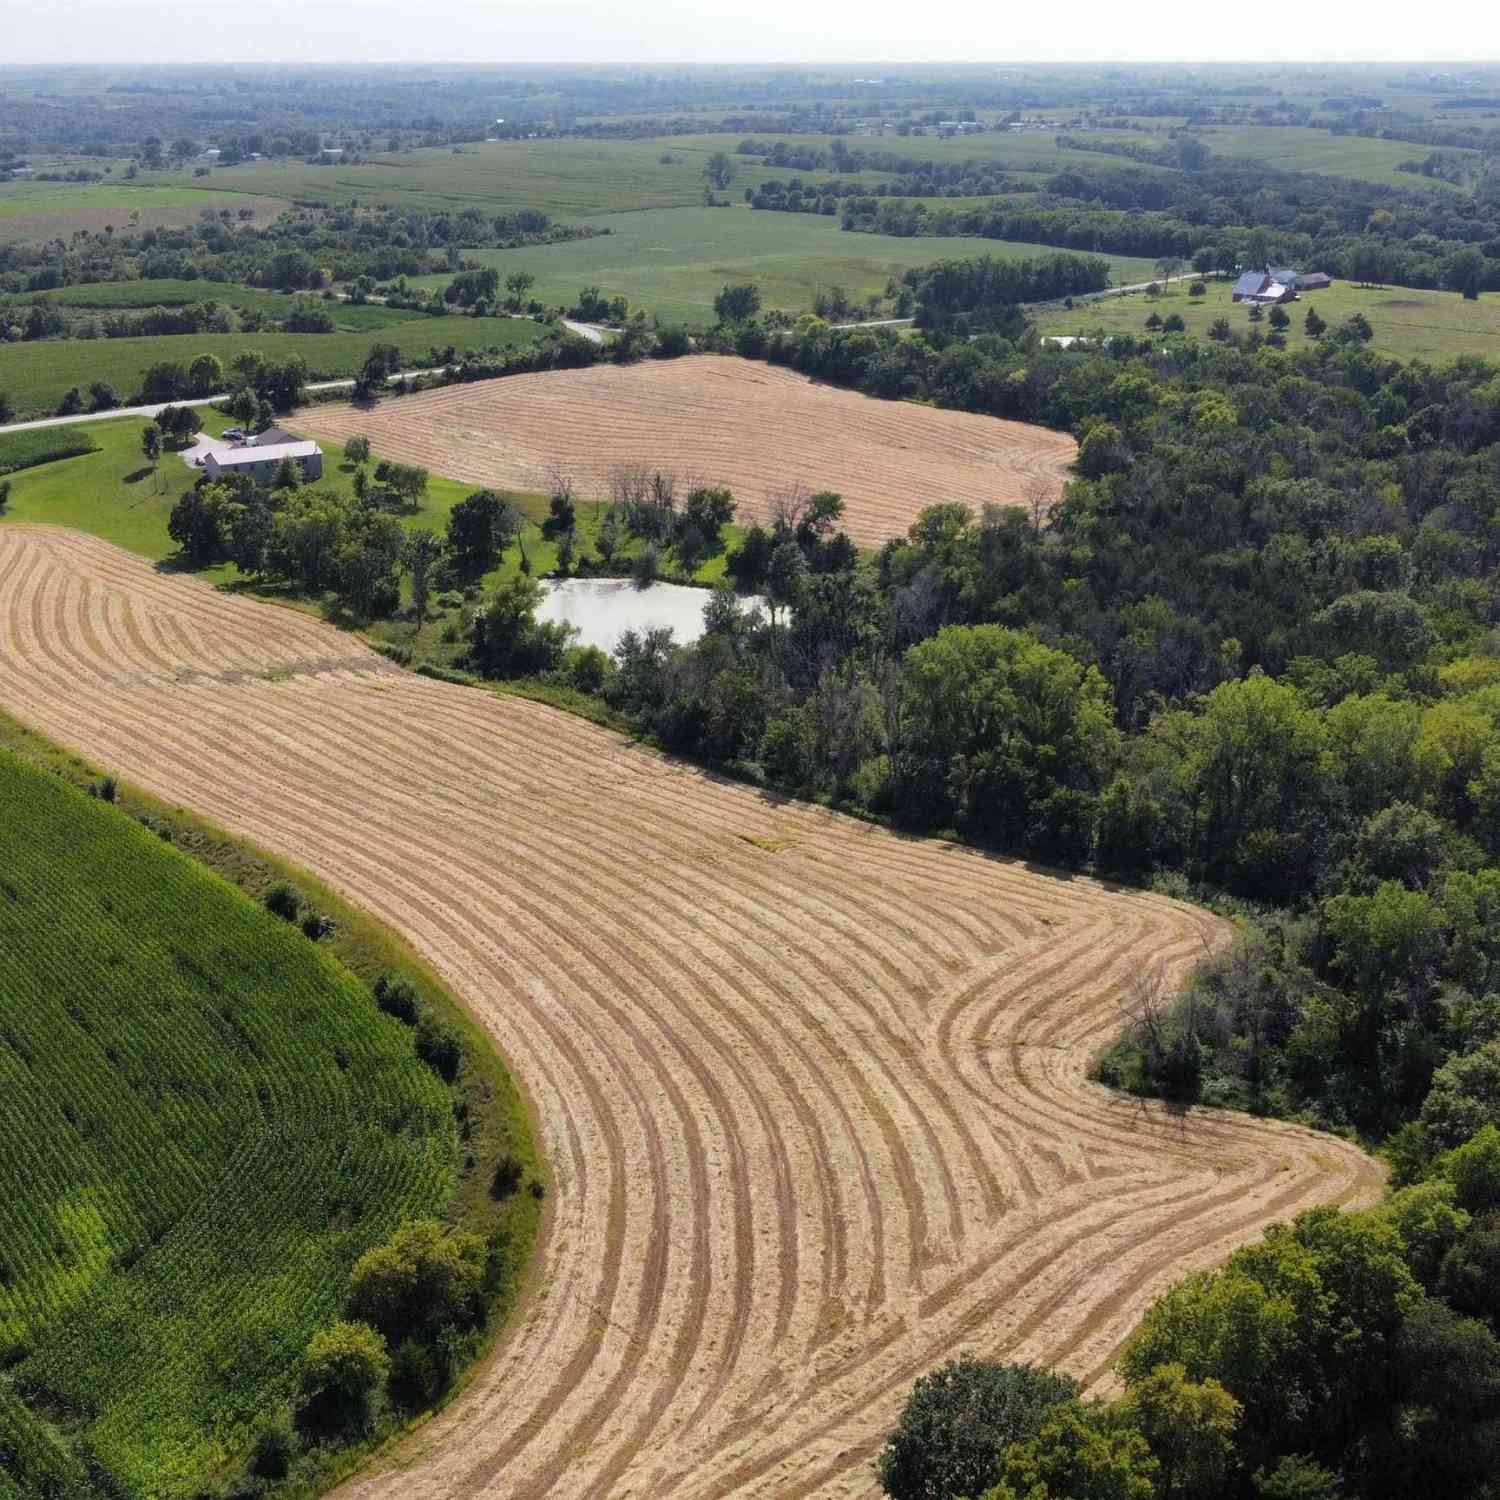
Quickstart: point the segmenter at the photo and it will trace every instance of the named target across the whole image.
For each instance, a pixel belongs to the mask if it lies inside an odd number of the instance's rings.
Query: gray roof
[[[1234,293],[1240,295],[1252,295],[1258,293],[1266,283],[1267,277],[1266,272],[1261,270],[1243,272],[1234,286]]]
[[[250,447],[236,448],[227,452],[210,453],[208,460],[221,469],[251,466],[267,462],[279,462],[284,459],[297,459],[310,457],[321,452],[317,444],[309,440]]]

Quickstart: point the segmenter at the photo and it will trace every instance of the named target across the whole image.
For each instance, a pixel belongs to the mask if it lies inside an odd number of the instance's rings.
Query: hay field
[[[382,457],[419,464],[455,479],[519,490],[544,489],[554,465],[569,475],[585,498],[607,498],[611,471],[629,465],[674,471],[683,479],[728,486],[737,497],[741,523],[767,519],[771,498],[797,486],[844,495],[847,530],[858,543],[872,546],[904,533],[923,507],[940,502],[1026,504],[1034,486],[1050,500],[1058,497],[1077,448],[1072,436],[1029,424],[875,398],[820,383],[787,369],[735,357],[701,356],[668,361],[540,373],[442,388],[360,409],[348,404],[308,407],[290,425],[309,436],[336,441],[366,433]]]
[[[1119,1025],[1121,996],[1132,977],[1160,965],[1173,979],[1228,936],[1222,923],[1175,902],[887,831],[725,782],[547,707],[416,677],[310,617],[214,592],[87,536],[19,525],[0,531],[0,701],[17,714],[152,791],[289,856],[406,935],[491,1031],[529,1090],[554,1177],[534,1292],[498,1353],[450,1408],[343,1491],[362,1500],[864,1496],[872,1491],[871,1460],[914,1376],[961,1350],[1055,1363],[1096,1382],[1148,1302],[1187,1269],[1214,1264],[1272,1222],[1318,1202],[1368,1203],[1380,1190],[1380,1169],[1348,1143],[1291,1126],[1200,1110],[1178,1115],[1087,1082],[1088,1058]]]

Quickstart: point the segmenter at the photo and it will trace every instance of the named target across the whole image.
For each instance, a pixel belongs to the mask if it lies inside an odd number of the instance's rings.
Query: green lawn
[[[134,281],[83,283],[40,293],[0,295],[0,303],[48,302],[70,309],[112,311],[184,306],[214,301],[238,309],[258,312],[278,321],[290,315],[293,299],[291,294],[237,283],[190,279],[159,278]],[[425,318],[425,313],[371,303],[358,305],[342,301],[318,299],[318,305],[329,313],[340,331],[362,331]]]
[[[1303,323],[1307,308],[1313,308],[1332,327],[1361,311],[1374,329],[1373,346],[1397,356],[1438,361],[1469,353],[1500,360],[1500,293],[1486,293],[1476,301],[1465,301],[1458,293],[1400,288],[1369,289],[1342,282],[1286,306],[1293,323],[1287,331],[1289,347],[1305,342]],[[1269,333],[1270,323],[1251,324],[1246,306],[1231,304],[1229,282],[1209,281],[1207,295],[1199,300],[1189,297],[1182,283],[1154,302],[1142,293],[1125,294],[1069,311],[1053,307],[1038,313],[1037,326],[1043,334],[1145,333],[1144,322],[1151,312],[1182,314],[1190,332],[1202,336],[1215,319],[1226,316],[1237,333],[1256,327]]]
[[[49,414],[70,387],[79,386],[85,393],[93,380],[106,380],[113,386],[122,403],[129,404],[150,364],[168,360],[187,365],[199,354],[214,353],[226,364],[237,354],[253,349],[274,360],[302,355],[314,380],[353,375],[375,341],[394,344],[414,362],[422,361],[431,347],[452,344],[462,349],[527,345],[542,335],[542,327],[529,319],[421,316],[377,330],[323,334],[256,333],[212,334],[88,340],[46,340],[0,346],[0,391],[7,393],[19,416]]]
[[[468,253],[504,276],[523,268],[539,278],[531,293],[549,305],[570,305],[585,286],[595,285],[610,296],[621,295],[667,321],[711,321],[713,299],[726,282],[754,281],[761,289],[765,306],[797,312],[809,309],[818,290],[841,284],[856,299],[883,292],[887,281],[908,268],[947,258],[985,254],[1011,258],[1058,253],[1051,247],[970,238],[900,237],[844,232],[835,217],[753,210],[744,206],[709,210],[702,206],[608,216],[595,222],[610,228],[610,234],[552,246]],[[1153,275],[1152,261],[1109,256],[1116,281],[1127,282]],[[437,275],[416,281],[423,287],[442,287],[449,278]]]

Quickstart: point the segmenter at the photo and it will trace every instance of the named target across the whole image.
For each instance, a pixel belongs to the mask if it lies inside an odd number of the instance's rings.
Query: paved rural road
[[[602,344],[604,340],[603,330],[597,325],[566,319],[561,320],[563,326],[570,331],[595,344]]]
[[[154,417],[169,407],[201,408],[229,399],[229,392],[204,397],[137,406],[112,408],[104,411],[37,419],[0,426],[0,434],[101,421],[124,417]],[[352,378],[308,383],[303,389],[310,392],[352,388],[355,382]],[[404,381],[423,376],[445,373],[438,368],[403,371],[389,378],[389,382]]]
[[[1091,1084],[1087,1069],[1139,977],[1160,971],[1169,985],[1231,934],[1227,923],[1177,902],[885,830],[717,777],[554,709],[409,674],[321,620],[230,595],[63,528],[0,524],[0,698],[8,710],[107,768],[297,862],[394,927],[444,976],[505,1051],[530,1099],[553,1177],[531,1293],[493,1354],[446,1410],[341,1487],[348,1500],[868,1500],[878,1447],[914,1378],[960,1352],[1054,1364],[1094,1383],[1154,1295],[1307,1205],[1377,1198],[1383,1172],[1350,1143],[1291,1125],[1208,1109],[1175,1112]]]

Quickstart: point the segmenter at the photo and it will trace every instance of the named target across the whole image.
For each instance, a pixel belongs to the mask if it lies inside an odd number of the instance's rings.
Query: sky
[[[1292,25],[1278,25],[1276,6],[1207,6],[1179,0],[1127,7],[1116,0],[1072,0],[1068,5],[1010,4],[995,0],[726,0],[420,0],[258,0],[248,9],[145,0],[0,0],[0,63],[189,62],[751,63],[1220,60],[1225,61],[1423,61],[1500,59],[1500,7],[1482,0],[1427,0],[1418,11],[1395,0],[1339,0],[1295,6]]]

